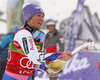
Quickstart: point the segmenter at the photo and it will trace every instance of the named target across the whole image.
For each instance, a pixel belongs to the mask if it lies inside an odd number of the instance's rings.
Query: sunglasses
[[[39,30],[34,30],[32,33],[34,40],[38,41],[39,42],[44,42],[44,39],[46,35],[45,33]]]

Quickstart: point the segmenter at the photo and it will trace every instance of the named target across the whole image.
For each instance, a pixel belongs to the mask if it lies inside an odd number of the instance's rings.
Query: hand
[[[83,51],[89,51],[91,50],[87,47],[83,48]]]
[[[73,57],[70,51],[65,52],[67,53],[63,58],[64,61],[67,61],[73,58]]]
[[[55,77],[60,73],[56,72],[58,73],[50,73],[47,71],[48,69],[47,67],[46,70],[45,70],[47,74],[47,76],[51,77]]]

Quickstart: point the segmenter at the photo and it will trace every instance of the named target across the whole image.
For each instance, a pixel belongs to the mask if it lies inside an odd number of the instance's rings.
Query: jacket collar
[[[54,34],[53,32],[53,37],[59,32],[55,29]],[[49,38],[49,31],[46,36],[46,38]]]
[[[31,32],[31,33],[35,30],[27,24],[25,24],[24,27],[25,28],[30,32]]]

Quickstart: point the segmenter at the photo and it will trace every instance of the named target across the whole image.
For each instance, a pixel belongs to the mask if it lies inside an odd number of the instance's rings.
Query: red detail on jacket
[[[32,38],[29,38],[29,41],[31,46],[30,50],[34,50],[33,42]]]
[[[13,43],[14,43],[14,47],[17,49],[21,49],[21,48],[18,42],[14,40]]]
[[[49,47],[46,47],[46,53],[50,53],[57,52],[57,46],[53,46]]]
[[[6,70],[9,71],[13,73],[19,74],[28,75],[28,76],[32,75],[32,74],[34,70],[35,64],[31,61],[29,60],[27,56],[24,55],[14,51],[9,50],[9,54],[8,59],[7,66]]]

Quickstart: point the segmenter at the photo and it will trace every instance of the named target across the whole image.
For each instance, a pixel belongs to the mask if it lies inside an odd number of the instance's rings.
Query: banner
[[[17,26],[19,27],[23,25],[24,22],[23,21],[22,8],[22,6],[24,2],[24,0],[7,0],[7,33],[11,32],[14,27]]]
[[[16,7],[17,7],[18,0],[7,0],[7,33],[11,32],[11,27],[13,19],[13,15]]]
[[[77,8],[75,13],[73,22],[72,27],[72,33],[70,39],[69,45],[69,49],[67,50],[72,51],[73,51],[73,50],[75,46],[75,42],[77,38],[78,33],[81,22],[82,13],[84,5],[84,0],[79,0],[78,3]]]
[[[22,26],[24,23],[22,11],[22,6],[24,2],[24,0],[18,0],[18,3],[15,11],[14,12],[14,13],[12,17],[13,17],[11,28],[12,26],[12,28],[16,26],[22,27]]]
[[[58,75],[58,80],[100,80],[100,69],[99,71],[98,66],[100,55],[100,53],[85,52],[80,52],[76,53],[73,57],[73,59],[67,62],[65,68],[64,66],[63,72]],[[39,72],[35,71],[35,77],[42,79],[47,80],[48,78],[45,72]]]

